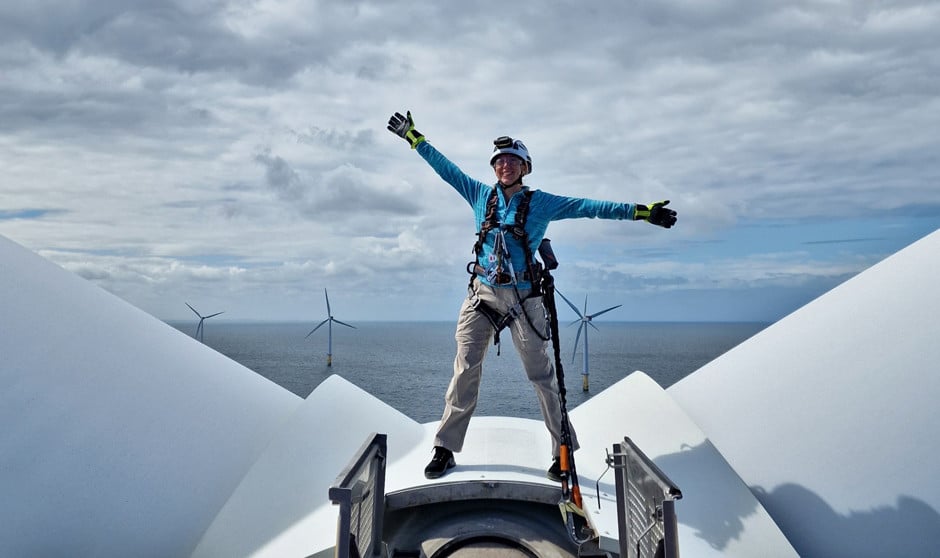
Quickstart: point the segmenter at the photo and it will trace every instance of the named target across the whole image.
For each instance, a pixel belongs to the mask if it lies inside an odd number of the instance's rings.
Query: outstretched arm
[[[412,148],[416,150],[443,180],[449,184],[474,208],[488,194],[489,186],[469,176],[426,141],[424,135],[417,131],[411,114],[408,110],[403,117],[398,111],[389,119],[388,130],[408,141]]]
[[[670,229],[676,223],[677,213],[671,209],[665,207],[670,200],[652,203],[648,205],[616,202],[561,196],[539,191],[538,203],[549,221],[576,218],[588,218],[642,220]]]

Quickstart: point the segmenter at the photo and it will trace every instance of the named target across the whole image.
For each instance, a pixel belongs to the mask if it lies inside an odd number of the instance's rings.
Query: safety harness
[[[485,217],[480,229],[477,240],[473,248],[475,255],[480,256],[487,235],[490,231],[501,226],[498,214],[498,186],[493,186],[487,201]],[[514,225],[506,227],[519,242],[529,239],[525,229],[533,190],[525,189],[523,193],[523,197],[517,208]],[[523,246],[528,263],[533,261],[532,254],[526,241]]]
[[[468,289],[472,290],[474,277],[478,275],[484,276],[491,282],[504,285],[511,284],[517,295],[517,302],[504,314],[477,297],[474,309],[484,315],[494,328],[494,343],[497,347],[497,354],[500,355],[500,334],[512,321],[523,315],[531,327],[544,342],[550,340],[550,332],[543,334],[537,330],[524,308],[524,302],[530,298],[541,296],[542,264],[535,259],[529,246],[529,239],[525,228],[532,196],[535,191],[525,190],[516,211],[514,225],[501,225],[498,214],[498,186],[494,186],[487,201],[485,216],[473,248],[476,259],[468,263],[467,270],[471,277]],[[494,250],[500,264],[490,269],[483,268],[478,262],[487,236],[494,228],[498,234]],[[527,268],[519,274],[514,270],[504,236],[507,232],[522,245]],[[517,284],[519,280],[530,281],[531,287],[529,294],[523,299],[519,294]],[[508,272],[502,269],[502,258],[505,258]]]

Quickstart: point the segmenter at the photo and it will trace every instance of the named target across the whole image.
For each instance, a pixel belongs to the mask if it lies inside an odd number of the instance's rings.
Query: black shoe
[[[561,470],[560,459],[559,457],[555,457],[552,464],[546,473],[546,477],[551,480],[557,482],[561,482],[566,478],[568,473]]]
[[[424,470],[425,477],[429,479],[435,479],[444,475],[448,469],[455,467],[456,464],[452,452],[445,448],[435,445],[433,458]]]

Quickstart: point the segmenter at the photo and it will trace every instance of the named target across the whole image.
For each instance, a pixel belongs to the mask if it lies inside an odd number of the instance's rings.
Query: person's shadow
[[[703,463],[723,463],[723,459],[708,441],[693,447],[687,446],[678,452],[659,457],[653,460],[670,478],[682,492],[682,499],[676,503],[676,512],[681,529],[689,526],[695,529],[695,535],[706,541],[715,549],[725,549],[730,541],[739,537],[744,528],[744,519],[755,512],[757,506],[754,499],[747,494],[746,489],[737,477],[718,478],[708,467],[702,467]],[[693,506],[682,504],[693,499],[697,504]]]
[[[907,495],[898,495],[895,507],[886,506],[862,511],[852,511],[845,516],[837,512],[817,494],[797,484],[783,484],[768,493],[760,487],[752,487],[752,490],[784,533],[796,533],[789,540],[802,558],[928,557],[940,555],[940,513],[923,501]]]
[[[749,488],[802,558],[816,558],[915,557],[940,556],[940,513],[923,501],[908,495],[898,495],[896,506],[849,512],[846,516],[837,512],[817,494],[798,484],[790,483],[778,486],[769,492],[757,485]],[[744,527],[744,519],[756,511],[752,501],[735,498],[735,491],[714,482],[712,478],[693,464],[707,462],[713,456],[703,455],[716,450],[708,442],[654,459],[656,464],[672,478],[683,492],[683,500],[703,499],[707,505],[683,506],[681,500],[675,505],[680,527],[693,527],[695,534],[717,549],[725,549],[730,541],[739,537]],[[872,478],[871,483],[878,483],[878,478]]]

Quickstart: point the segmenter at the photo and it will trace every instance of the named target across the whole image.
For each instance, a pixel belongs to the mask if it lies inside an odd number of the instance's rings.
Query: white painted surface
[[[335,544],[338,508],[328,500],[328,489],[373,431],[388,435],[388,459],[391,467],[407,453],[424,441],[425,429],[415,421],[338,376],[331,376],[314,390],[246,476],[197,547],[194,557],[240,556],[306,556]]]
[[[940,392],[940,230],[873,267],[803,307],[668,389],[754,492],[803,556],[926,556],[940,553],[940,419],[937,411]]]
[[[557,487],[561,499],[560,485],[545,478],[551,455],[549,436],[541,421],[502,417],[473,417],[462,453],[456,454],[457,466],[441,479],[425,480],[422,471],[430,458],[436,423],[418,424],[339,377],[332,376],[312,393],[285,435],[275,442],[245,479],[196,550],[196,557],[227,556],[308,556],[334,545],[338,509],[327,501],[327,488],[372,431],[388,432],[389,458],[385,488],[389,492],[434,484],[470,481],[519,481]],[[571,412],[583,447],[576,455],[585,508],[601,535],[614,539],[618,536],[613,472],[601,478],[601,504],[599,509],[594,484],[605,472],[606,449],[630,435],[683,490],[684,498],[677,503],[682,554],[699,557],[793,557],[798,556],[757,500],[665,391],[643,373],[636,372]],[[323,424],[343,425],[339,428],[322,428]]]
[[[108,556],[163,557],[188,555],[245,473],[283,423],[302,402],[300,398],[91,284],[0,236],[0,425],[0,556]]]
[[[543,483],[550,452],[548,437],[539,420],[474,417],[458,467],[442,479],[428,482],[421,474],[430,454],[435,424],[419,425],[341,378],[328,379],[304,401],[172,328],[0,236],[0,453],[0,555],[189,556],[305,556],[333,545],[337,510],[328,500],[327,488],[372,430],[389,433],[388,490],[465,479],[508,479]],[[625,435],[631,437],[684,492],[677,506],[683,556],[795,556],[794,547],[805,556],[923,555],[940,545],[940,489],[932,473],[940,468],[935,402],[940,395],[937,292],[940,234],[936,233],[778,323],[666,391],[636,372],[571,412],[583,448],[576,455],[586,506],[601,533],[614,534],[611,473],[602,479],[602,511],[597,513],[593,482],[603,473],[605,450]],[[788,535],[792,548],[757,500],[761,500]]]
[[[628,436],[679,487],[683,495],[676,503],[680,540],[680,554],[684,556],[707,557],[796,557],[796,553],[754,496],[694,423],[662,388],[642,372],[635,372],[571,411],[571,420],[577,429],[581,448],[575,456],[585,500],[585,509],[590,511],[600,534],[616,538],[616,513],[598,515],[594,488],[596,479],[604,474],[606,450],[612,450],[612,444]],[[611,495],[615,494],[613,472],[608,472],[601,481]],[[612,510],[615,501],[602,497],[601,510]]]

